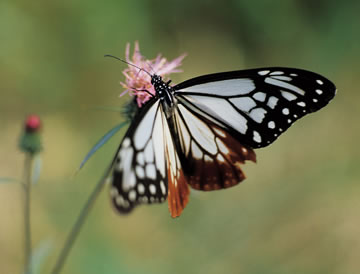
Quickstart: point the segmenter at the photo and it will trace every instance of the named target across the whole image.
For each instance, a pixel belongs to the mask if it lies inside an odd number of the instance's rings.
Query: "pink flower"
[[[173,60],[169,62],[163,57],[159,54],[155,59],[151,60],[147,60],[141,55],[138,42],[135,42],[134,52],[131,60],[130,57],[130,44],[128,43],[126,47],[125,58],[127,62],[133,64],[134,66],[129,65],[123,72],[125,76],[125,83],[121,82],[120,84],[126,89],[120,96],[125,95],[123,94],[128,93],[133,96],[136,96],[136,100],[139,108],[147,101],[152,97],[143,89],[155,95],[155,90],[151,83],[151,78],[149,74],[143,71],[143,70],[147,71],[151,74],[156,74],[166,78],[169,74],[182,71],[178,69],[182,61],[186,54],[184,54]],[[137,69],[136,66],[140,68],[144,70]]]

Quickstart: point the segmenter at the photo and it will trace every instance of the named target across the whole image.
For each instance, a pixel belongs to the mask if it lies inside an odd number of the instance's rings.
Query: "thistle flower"
[[[129,65],[123,72],[125,76],[125,82],[120,83],[126,90],[119,96],[122,96],[127,93],[132,96],[135,96],[138,107],[140,107],[151,98],[151,95],[142,90],[146,90],[155,96],[155,90],[151,83],[151,77],[145,72],[135,67],[138,67],[156,74],[162,77],[166,80],[166,78],[169,74],[177,72],[182,72],[178,67],[180,66],[182,61],[186,54],[184,54],[173,60],[169,62],[163,57],[159,54],[155,59],[151,60],[146,60],[144,56],[141,55],[139,46],[138,42],[135,42],[134,52],[132,58],[130,58],[130,44],[128,43],[126,47],[125,56],[126,62],[133,64],[134,66]]]

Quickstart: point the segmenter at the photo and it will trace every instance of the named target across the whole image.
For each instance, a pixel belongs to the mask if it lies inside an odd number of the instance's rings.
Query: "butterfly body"
[[[209,74],[191,79],[171,87],[169,82],[164,82],[160,76],[151,74],[151,81],[156,93],[145,105],[140,108],[120,146],[113,167],[111,195],[116,209],[122,213],[128,213],[138,204],[160,203],[168,199],[169,209],[172,217],[178,217],[188,202],[189,186],[195,189],[206,191],[216,190],[234,186],[246,178],[240,167],[248,160],[255,162],[256,158],[253,148],[265,147],[273,142],[298,119],[325,106],[334,97],[336,90],[334,84],[322,76],[305,70],[277,67]]]

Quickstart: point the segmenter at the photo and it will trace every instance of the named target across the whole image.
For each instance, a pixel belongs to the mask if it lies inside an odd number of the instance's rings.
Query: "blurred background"
[[[72,176],[87,152],[109,129],[125,119],[118,112],[100,111],[96,107],[122,107],[131,97],[118,97],[123,90],[119,83],[124,80],[122,72],[126,65],[102,56],[109,53],[124,58],[126,42],[139,41],[142,54],[152,60],[159,52],[171,60],[185,52],[187,56],[182,64],[183,73],[171,75],[172,81],[176,83],[201,74],[266,66],[285,66],[303,68],[323,74],[338,86],[338,94],[326,108],[299,121],[271,146],[257,151],[258,164],[249,163],[243,167],[248,179],[237,187],[222,191],[204,193],[192,191],[189,204],[180,218],[171,219],[166,204],[138,208],[128,217],[116,215],[109,201],[108,187],[101,193],[63,269],[63,273],[175,273],[281,273],[359,273],[360,237],[359,199],[360,193],[359,104],[360,68],[359,1],[319,1],[301,0],[279,1],[204,1],[49,1],[1,0],[0,5],[0,177],[22,178],[24,157],[17,146],[25,116],[32,113],[39,114],[43,122],[42,175],[32,194],[32,223],[34,248],[48,241],[51,247],[42,266],[41,273],[49,272],[69,231],[91,191],[109,164],[125,130],[118,134],[92,158],[76,177]],[[22,191],[17,183],[0,184],[0,273],[20,273],[23,260],[23,234]]]

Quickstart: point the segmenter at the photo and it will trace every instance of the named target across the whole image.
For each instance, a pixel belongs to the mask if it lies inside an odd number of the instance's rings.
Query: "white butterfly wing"
[[[254,148],[264,147],[271,143],[297,120],[308,113],[316,111],[325,106],[335,95],[336,89],[333,83],[322,76],[305,70],[286,68],[263,68],[257,69],[228,72],[206,75],[188,80],[174,87],[176,97],[180,104],[199,115],[205,115],[216,124],[225,129],[244,145]]]
[[[132,123],[121,143],[113,164],[112,185],[110,192],[113,202],[117,210],[122,213],[129,213],[137,204],[144,203],[157,203],[164,202],[167,197],[168,190],[167,183],[167,165],[165,157],[165,151],[164,128],[164,124],[160,105],[159,101],[155,100],[147,104],[135,118],[138,123]]]
[[[154,99],[147,104],[134,119],[134,121],[131,125],[121,143],[112,168],[112,186],[110,192],[115,208],[121,213],[129,213],[137,204],[148,204],[164,202],[168,198],[169,209],[173,218],[179,216],[186,205],[188,201],[189,189],[182,170],[179,158],[171,137],[170,130],[159,100]]]

